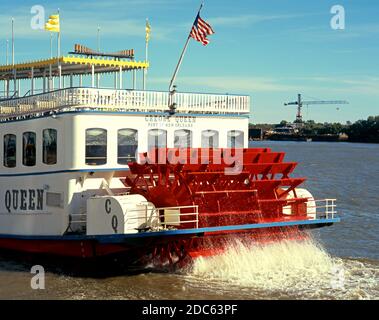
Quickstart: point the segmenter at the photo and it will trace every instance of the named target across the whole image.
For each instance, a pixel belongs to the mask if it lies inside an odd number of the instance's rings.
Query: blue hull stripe
[[[300,220],[294,221],[287,221],[267,223],[250,224],[242,225],[236,225],[190,229],[171,230],[154,232],[148,232],[132,234],[97,235],[96,236],[78,235],[54,236],[35,236],[13,235],[0,234],[0,239],[34,240],[67,241],[77,241],[94,240],[104,244],[111,243],[121,243],[128,239],[147,238],[155,237],[174,236],[186,235],[199,236],[203,235],[204,233],[208,233],[228,231],[237,231],[257,229],[282,227],[299,226],[303,226],[322,225],[336,223],[340,222],[340,218],[334,218],[332,219]]]

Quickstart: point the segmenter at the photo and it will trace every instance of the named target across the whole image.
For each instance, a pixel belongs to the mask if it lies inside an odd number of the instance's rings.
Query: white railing
[[[152,208],[150,203],[147,203],[143,209],[127,210],[129,214],[124,221],[124,224],[128,224],[129,221],[136,220],[143,226],[154,231],[165,230],[171,227],[176,228],[180,226],[184,226],[188,229],[199,229],[199,218],[198,207],[197,205],[156,208]],[[86,212],[81,214],[72,214],[71,216],[70,227],[77,232],[85,232],[86,226]],[[164,210],[170,210],[169,216]],[[182,210],[187,211],[182,213]],[[176,218],[175,221],[171,218]],[[193,212],[186,212],[189,210]],[[130,213],[134,213],[131,216]]]
[[[337,199],[325,199],[321,200],[315,200],[313,201],[315,205],[307,205],[308,213],[310,208],[313,216],[317,219],[334,219],[337,213],[336,209],[337,205],[335,204],[336,200]]]
[[[120,111],[138,111],[142,112],[153,111],[168,111],[169,92],[126,90],[101,89],[89,88],[68,88],[60,90],[24,97],[5,100],[0,101],[0,116],[3,118],[56,111],[82,109],[97,110]],[[186,93],[174,93],[173,100],[176,104],[176,112],[191,113],[241,114],[249,113],[250,107],[250,96],[245,96],[229,95]]]
[[[182,225],[182,224],[186,225],[190,224],[195,225],[194,228],[198,229],[199,227],[199,219],[198,206],[196,205],[192,205],[190,206],[183,206],[173,207],[159,208],[155,209],[157,210],[160,222],[160,226],[167,228],[167,226],[171,225],[172,221],[166,221],[167,215],[165,214],[165,210],[175,210],[180,211],[177,213],[171,213],[169,214],[170,218],[178,218],[178,223],[174,223],[173,225]],[[195,212],[186,213],[182,213],[181,210],[184,209],[193,209],[194,211]],[[193,217],[188,220],[184,220],[180,218],[183,217]],[[163,214],[160,213],[163,211]]]
[[[137,220],[140,224],[142,226],[146,227],[146,230],[159,231],[166,230],[171,227],[176,228],[183,226],[187,229],[199,229],[199,214],[197,205],[170,207],[154,208],[151,203],[147,202],[143,209],[129,210],[128,213],[132,212],[137,214],[128,215],[124,221],[125,224],[132,220]],[[334,219],[337,213],[336,208],[336,199],[313,200],[309,201],[314,203],[314,205],[307,204],[307,208],[308,216],[314,219]],[[85,232],[86,226],[86,213],[80,214],[73,214],[69,225],[79,232]],[[170,210],[170,214],[166,214],[166,210]],[[188,212],[188,209],[192,209],[192,212]],[[181,211],[185,209],[185,213]],[[173,220],[172,218],[178,218]]]
[[[145,226],[154,231],[161,230],[165,230],[170,227],[175,227],[184,226],[188,229],[194,229],[199,227],[199,218],[198,207],[197,205],[183,206],[170,207],[154,208],[151,207],[151,203],[146,204],[144,209],[134,210],[129,210],[128,212],[138,213],[136,215],[128,216],[126,220],[124,220],[125,225],[130,220],[144,221],[141,225]],[[165,211],[170,210],[169,214]],[[193,212],[187,212],[189,209]],[[184,209],[186,212],[182,212]]]

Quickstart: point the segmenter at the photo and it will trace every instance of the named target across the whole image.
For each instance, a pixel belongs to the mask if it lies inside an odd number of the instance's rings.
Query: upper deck
[[[169,96],[168,92],[147,91],[91,88],[77,87],[79,88],[66,88],[45,93],[16,98],[8,99],[0,101],[0,121],[5,121],[16,118],[33,117],[37,117],[50,112],[61,112],[85,110],[116,111],[153,112],[161,112],[168,111]],[[176,93],[174,99],[177,105],[176,112],[181,113],[218,114],[245,114],[249,113],[250,105],[250,96],[186,93]]]
[[[149,66],[148,61],[134,61],[134,50],[132,55],[114,55],[102,57],[77,54],[11,65],[0,66],[0,80],[5,86],[0,85],[0,89],[3,93],[0,97],[0,122],[17,119],[24,119],[38,117],[51,113],[57,113],[70,111],[91,110],[128,112],[168,112],[171,106],[175,106],[175,112],[190,114],[204,114],[241,115],[250,113],[250,98],[246,96],[193,93],[146,91],[146,71]],[[142,90],[137,90],[137,72],[142,72]],[[126,77],[125,72],[130,72],[132,77]]]

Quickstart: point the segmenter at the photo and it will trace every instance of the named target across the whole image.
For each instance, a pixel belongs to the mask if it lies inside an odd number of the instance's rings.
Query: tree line
[[[357,142],[372,142],[379,143],[379,115],[377,116],[371,116],[366,119],[368,120],[359,120],[353,123],[348,121],[346,124],[336,123],[316,123],[315,121],[311,120],[304,122],[299,126],[299,133],[305,135],[335,135],[346,134],[348,137],[348,141]],[[286,126],[291,124],[284,120],[277,124],[250,124],[249,127],[259,129],[266,131],[272,130],[276,128]]]

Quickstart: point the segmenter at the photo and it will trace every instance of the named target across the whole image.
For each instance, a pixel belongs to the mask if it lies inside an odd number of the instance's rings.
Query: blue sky
[[[301,1],[297,0],[237,0],[233,1],[219,0],[207,0],[200,15],[214,27],[216,34],[210,37],[211,42],[206,48],[192,39],[177,80],[178,91],[186,91],[249,94],[252,98],[252,122],[277,122],[283,119],[295,120],[295,107],[283,107],[283,102],[294,101],[298,92],[306,98],[328,100],[348,100],[351,104],[342,106],[315,106],[304,108],[304,118],[322,122],[339,122],[354,121],[379,114],[379,2],[375,0],[348,1],[336,0]],[[64,53],[72,50],[74,43],[80,43],[96,49],[96,27],[101,26],[101,46],[104,51],[114,51],[135,48],[137,60],[144,60],[144,33],[145,19],[149,18],[152,29],[149,51],[150,68],[148,78],[148,89],[166,90],[172,74],[200,3],[192,0],[115,0],[103,1],[75,0],[57,1],[24,0],[12,2],[0,1],[0,62],[5,63],[5,43],[10,37],[10,17],[15,16],[16,50],[16,62],[49,56],[49,33],[41,31],[32,30],[30,26],[32,5],[43,5],[47,15],[55,12],[58,7],[61,11],[62,49]],[[346,30],[334,30],[330,27],[331,7],[336,4],[344,6],[346,13]]]

